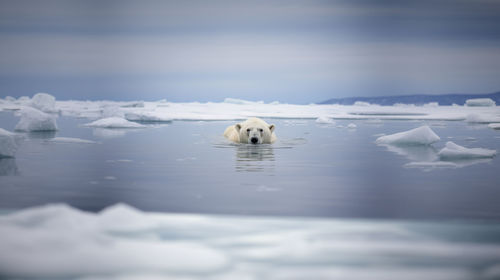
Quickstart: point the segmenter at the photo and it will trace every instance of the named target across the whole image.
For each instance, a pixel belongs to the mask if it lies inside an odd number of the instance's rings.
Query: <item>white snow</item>
[[[49,114],[40,111],[34,108],[28,107],[22,107],[19,113],[20,116],[20,120],[16,126],[14,130],[21,131],[28,131],[26,132],[35,131],[52,131],[57,130],[57,126],[56,122],[55,117]]]
[[[55,97],[49,94],[45,93],[36,93],[31,100],[31,106],[41,111],[49,113],[57,112],[56,107],[56,101]]]
[[[5,279],[24,279],[28,278],[49,279],[227,279],[385,279],[398,280],[421,279],[432,280],[481,279],[486,274],[494,278],[499,276],[500,244],[492,239],[476,242],[467,239],[456,239],[456,231],[465,233],[472,228],[476,236],[496,236],[500,233],[498,227],[485,224],[443,223],[326,219],[284,218],[147,213],[122,204],[109,207],[98,213],[84,212],[62,204],[52,204],[0,215],[0,270]]]
[[[135,112],[125,113],[125,118],[130,121],[152,122],[170,122],[174,120],[161,112],[151,111],[143,111],[141,112]]]
[[[367,102],[359,101],[357,101],[352,105],[357,106],[364,106],[362,107],[370,106],[371,104]]]
[[[249,101],[241,99],[231,98],[225,98],[223,102],[226,103],[230,104],[243,105],[263,104],[265,103],[262,101]]]
[[[56,137],[49,140],[47,141],[51,142],[66,143],[86,144],[93,144],[97,143],[97,142],[89,140],[77,138],[63,137]]]
[[[85,124],[85,126],[103,128],[142,128],[146,126],[133,122],[129,121],[123,118],[117,117],[108,117],[110,118],[105,118],[97,120],[93,122]]]
[[[316,123],[321,124],[335,124],[335,121],[331,118],[327,116],[322,116],[318,118],[315,121]]]
[[[495,101],[489,98],[478,98],[474,99],[469,99],[465,101],[466,106],[479,106],[483,107],[494,106],[496,105]]]
[[[443,149],[439,151],[438,156],[443,160],[458,160],[463,159],[486,158],[490,158],[496,156],[496,150],[493,150],[481,148],[468,148],[455,144],[454,142],[448,141]]]
[[[429,126],[422,126],[417,128],[407,131],[397,133],[389,135],[382,136],[376,139],[376,144],[406,145],[429,145],[440,140],[439,136],[435,134]]]
[[[22,139],[22,137],[16,134],[0,128],[0,158],[7,157],[14,157],[17,150]]]

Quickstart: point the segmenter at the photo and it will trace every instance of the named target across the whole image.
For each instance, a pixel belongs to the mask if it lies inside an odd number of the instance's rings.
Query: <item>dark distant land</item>
[[[421,105],[432,102],[437,102],[441,105],[453,105],[451,104],[463,105],[467,99],[480,98],[489,98],[495,101],[497,105],[500,105],[500,91],[495,93],[485,94],[454,94],[432,95],[412,95],[390,96],[368,97],[357,97],[335,98],[318,103],[319,104],[330,104],[351,105],[358,101],[367,102],[372,104],[385,105],[389,106],[397,103]]]

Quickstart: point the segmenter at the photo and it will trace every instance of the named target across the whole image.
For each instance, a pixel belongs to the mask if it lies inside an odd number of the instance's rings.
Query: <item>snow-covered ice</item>
[[[353,129],[357,128],[357,125],[353,123],[350,123],[346,126],[348,127],[346,128]]]
[[[91,127],[104,128],[141,128],[145,127],[145,126],[138,123],[132,122],[120,117],[108,117],[110,118],[105,118],[97,120],[93,122],[85,124],[85,126]]]
[[[36,93],[31,100],[31,106],[41,111],[49,113],[53,113],[58,111],[56,108],[56,101],[55,97],[49,94],[45,93]]]
[[[483,224],[443,223],[322,219],[288,218],[268,218],[182,214],[168,214],[143,212],[123,204],[114,205],[98,213],[84,212],[62,204],[52,204],[0,215],[0,249],[0,269],[3,277],[17,279],[32,278],[53,279],[57,278],[98,279],[276,279],[389,279],[393,280],[422,279],[434,280],[479,279],[497,279],[500,275],[500,243],[491,238],[476,241],[470,239],[470,235],[483,236],[499,236],[500,228]]]
[[[140,112],[139,111],[135,112],[125,113],[125,118],[130,121],[151,122],[170,122],[174,120],[163,113],[154,111],[144,111]]]
[[[454,142],[448,141],[443,149],[439,151],[438,156],[443,160],[458,160],[463,159],[486,158],[490,158],[496,156],[496,151],[488,149],[480,148],[468,148],[455,144]]]
[[[14,157],[17,150],[22,139],[22,137],[6,130],[0,128],[0,158],[7,157]]]
[[[467,115],[466,120],[471,123],[500,123],[500,117],[492,114],[480,114],[475,113]]]
[[[483,107],[494,106],[496,105],[495,101],[489,98],[477,98],[475,99],[470,99],[466,100],[465,105],[468,106],[479,106]]]
[[[402,145],[429,145],[440,140],[439,136],[435,134],[429,126],[423,126],[407,131],[397,133],[389,135],[382,136],[376,139],[376,143],[379,144]]]
[[[22,107],[18,113],[21,117],[18,123],[15,128],[15,130],[20,131],[25,131],[29,132],[34,131],[53,131],[57,130],[57,126],[55,117],[51,115],[30,107]]]

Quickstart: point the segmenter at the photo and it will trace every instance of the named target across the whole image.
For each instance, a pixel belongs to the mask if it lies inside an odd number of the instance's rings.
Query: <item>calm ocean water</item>
[[[63,202],[83,210],[98,211],[119,201],[146,211],[224,214],[404,219],[449,220],[500,220],[500,163],[498,158],[479,161],[458,162],[456,168],[409,168],[406,163],[432,160],[448,140],[467,147],[479,147],[500,150],[500,133],[483,125],[472,125],[465,122],[419,121],[337,121],[335,125],[320,125],[311,120],[283,119],[266,119],[277,126],[278,142],[272,145],[251,146],[228,143],[222,136],[225,127],[234,121],[201,122],[193,121],[177,121],[166,124],[154,124],[149,128],[136,130],[110,129],[97,129],[80,126],[89,120],[66,117],[58,117],[59,132],[53,133],[29,133],[14,159],[0,159],[0,209],[16,209],[56,202]],[[430,147],[391,147],[377,146],[374,142],[379,134],[389,134],[414,128],[427,123],[442,139]],[[5,129],[12,130],[18,119],[8,112],[0,112],[0,122]],[[94,144],[64,143],[49,141],[54,137],[75,137],[99,142]],[[355,129],[346,128],[349,123],[357,124]]]

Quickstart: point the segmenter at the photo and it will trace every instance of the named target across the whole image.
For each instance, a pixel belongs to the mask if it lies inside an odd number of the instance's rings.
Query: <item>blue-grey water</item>
[[[84,210],[97,211],[119,202],[123,202],[142,210],[153,211],[217,214],[273,215],[330,217],[446,220],[500,220],[500,163],[498,158],[479,161],[459,162],[456,168],[411,168],[405,165],[410,162],[434,160],[438,152],[448,140],[467,147],[479,147],[500,150],[500,132],[488,128],[484,125],[472,125],[465,122],[419,121],[337,121],[335,125],[320,125],[311,120],[281,119],[266,119],[277,126],[276,133],[279,139],[275,144],[258,146],[228,143],[222,136],[224,129],[234,121],[203,122],[193,121],[176,121],[166,124],[153,124],[144,129],[98,129],[81,126],[89,120],[61,116],[57,119],[59,130],[54,133],[28,133],[15,158],[0,159],[0,209],[16,209],[56,202],[62,202]],[[389,134],[414,128],[427,123],[442,139],[429,147],[391,147],[377,146],[374,142],[379,134]],[[12,131],[18,119],[9,112],[0,112],[1,127]],[[49,141],[54,137],[75,137],[99,142],[94,144],[64,143]],[[351,130],[345,126],[353,122],[357,127]]]

